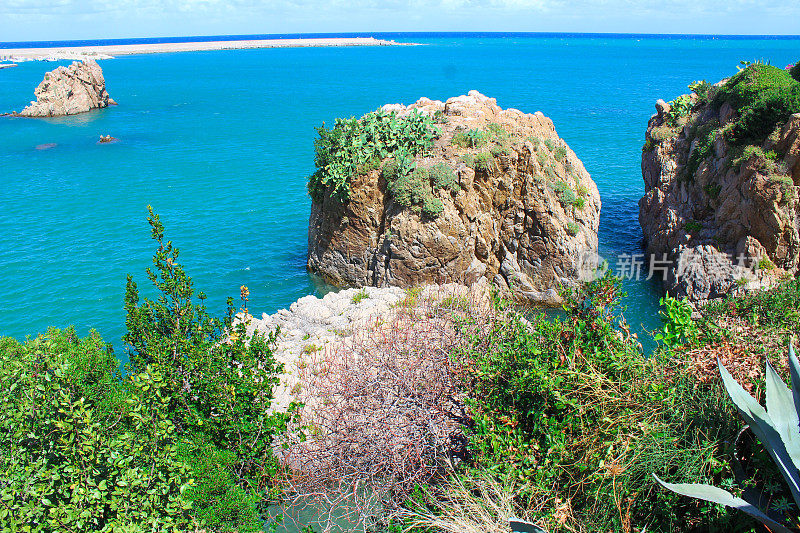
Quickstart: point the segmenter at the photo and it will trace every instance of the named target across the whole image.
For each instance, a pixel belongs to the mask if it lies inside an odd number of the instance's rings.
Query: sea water
[[[443,100],[475,89],[497,99],[499,106],[546,114],[595,179],[602,198],[600,251],[614,269],[620,256],[642,253],[637,201],[643,194],[640,161],[644,132],[656,98],[671,99],[687,91],[687,84],[700,78],[715,82],[734,73],[740,60],[768,60],[781,67],[800,58],[799,38],[524,34],[373,34],[424,46],[236,50],[127,56],[101,62],[109,93],[120,105],[72,117],[52,119],[0,118],[0,334],[22,339],[45,331],[47,327],[74,325],[81,335],[95,328],[122,353],[120,338],[124,330],[123,300],[127,273],[151,296],[145,272],[154,250],[146,218],[148,204],[158,212],[197,288],[206,292],[210,309],[221,313],[227,296],[238,296],[241,284],[250,288],[250,311],[272,313],[307,294],[331,290],[305,271],[309,202],[305,179],[314,169],[313,141],[316,127],[340,117],[360,116],[386,103],[412,103],[422,96]],[[0,112],[19,111],[33,98],[33,90],[54,63],[28,62],[0,71]],[[657,327],[658,282],[626,279],[626,317],[636,331]],[[96,144],[101,134],[119,138],[116,144]]]

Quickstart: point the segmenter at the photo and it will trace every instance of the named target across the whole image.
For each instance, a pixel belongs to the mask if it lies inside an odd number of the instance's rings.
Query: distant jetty
[[[18,65],[14,63],[7,63],[5,64],[0,64],[0,69],[15,67]]]
[[[113,45],[41,48],[0,49],[0,61],[23,61],[38,60],[49,61],[95,59],[107,59],[123,55],[203,51],[266,48],[381,46],[390,46],[407,45],[412,43],[399,43],[392,40],[382,40],[371,37],[359,37],[357,38],[311,38],[223,41]]]

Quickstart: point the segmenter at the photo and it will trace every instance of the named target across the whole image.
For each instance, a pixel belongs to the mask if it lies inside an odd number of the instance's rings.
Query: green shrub
[[[272,352],[275,335],[247,334],[245,322],[234,323],[236,309],[229,297],[225,316],[220,319],[209,314],[204,304],[206,296],[201,292],[195,295],[192,280],[178,261],[179,252],[170,241],[164,241],[164,228],[158,216],[148,207],[152,238],[158,246],[153,258],[154,269],[147,269],[148,278],[160,294],[158,300],[140,299],[137,284],[128,276],[125,303],[127,332],[122,340],[131,347],[129,371],[133,374],[151,370],[163,378],[164,397],[168,398],[168,416],[182,438],[197,443],[209,442],[221,450],[232,453],[231,479],[251,495],[244,500],[224,501],[224,505],[239,505],[260,500],[256,497],[271,487],[278,464],[272,453],[275,438],[287,432],[287,423],[295,417],[296,406],[292,405],[286,413],[270,411],[274,387],[283,368],[275,359]],[[241,295],[246,306],[248,291],[243,286]],[[212,529],[223,524],[208,523]],[[229,495],[237,497],[238,491],[234,490]],[[243,519],[254,514],[242,513]],[[237,527],[250,527],[248,522]]]
[[[652,129],[650,133],[650,138],[656,142],[659,143],[674,137],[677,135],[678,131],[677,129],[668,125],[661,125],[663,126],[658,126]]]
[[[704,103],[708,101],[709,93],[713,86],[705,80],[696,81],[689,84],[688,88],[698,96],[698,102]]]
[[[714,144],[719,133],[718,129],[713,129],[707,130],[703,128],[698,130],[698,143],[690,154],[686,169],[686,177],[690,180],[694,180],[696,172],[702,162],[714,153]]]
[[[573,236],[577,235],[580,231],[581,227],[577,222],[572,221],[567,224],[567,226],[566,230],[569,235]]]
[[[474,156],[474,168],[483,172],[489,172],[495,169],[495,160],[493,155],[489,152],[482,152]]]
[[[458,177],[452,168],[447,163],[438,163],[429,168],[428,171],[432,184],[434,190],[441,189],[445,189],[452,192],[455,192],[459,190]]]
[[[556,160],[560,162],[564,162],[566,158],[567,152],[566,147],[562,146],[557,146],[553,152],[553,155]]]
[[[730,296],[720,301],[711,303],[703,310],[710,319],[728,315],[738,317],[750,323],[764,328],[785,329],[795,334],[800,334],[800,278],[783,281],[778,285],[767,290],[751,292],[741,296],[735,297]]]
[[[486,125],[486,129],[492,137],[494,141],[503,144],[507,142],[510,137],[510,135],[501,124],[497,123],[490,123]]]
[[[465,148],[478,148],[484,146],[490,139],[491,135],[483,131],[475,129],[468,129],[470,130],[457,131],[453,136],[451,140],[451,144]]]
[[[736,145],[759,144],[781,123],[785,122],[792,113],[800,112],[800,84],[786,71],[769,65],[759,64],[751,64],[734,76],[719,89],[713,103],[718,106],[727,101],[738,111],[739,117],[734,123],[730,136],[731,142]]]
[[[682,95],[668,103],[671,109],[666,115],[666,123],[672,127],[678,127],[681,119],[689,116],[693,107],[692,100],[690,95]]]
[[[0,396],[0,498],[3,503],[0,516],[4,531],[72,531],[115,530],[135,524],[143,530],[191,529],[190,504],[181,494],[193,483],[187,467],[177,456],[178,431],[169,417],[168,385],[160,373],[152,367],[123,381],[118,370],[118,362],[109,348],[96,333],[79,340],[72,329],[62,331],[50,329],[46,335],[29,341],[22,345],[11,339],[0,339],[0,385],[5,393]]]
[[[469,438],[475,475],[488,469],[502,485],[519,484],[516,502],[531,502],[526,512],[549,531],[642,531],[666,533],[676,531],[748,531],[738,515],[661,491],[649,473],[653,471],[669,472],[672,480],[708,483],[730,473],[722,459],[727,455],[720,443],[735,438],[739,426],[718,385],[699,386],[696,379],[685,372],[686,362],[660,353],[648,359],[642,357],[617,311],[619,281],[607,276],[566,294],[563,318],[528,315],[526,322],[513,313],[484,330],[478,330],[468,354],[471,362],[469,404],[474,422]],[[471,477],[473,471],[466,467],[462,476]],[[564,514],[564,502],[569,502],[569,515]]]
[[[703,227],[701,223],[697,221],[693,220],[689,220],[684,224],[684,228],[688,233],[692,234],[700,231]]]
[[[697,325],[692,318],[693,308],[686,299],[678,300],[668,295],[663,297],[659,301],[660,306],[659,317],[663,324],[662,331],[655,334],[655,339],[661,341],[669,348],[675,348],[690,343],[696,342],[699,334]]]
[[[434,127],[431,118],[419,113],[412,113],[400,119],[394,112],[378,110],[359,119],[336,119],[334,127],[329,130],[323,125],[317,129],[318,136],[315,142],[315,173],[309,177],[308,187],[311,198],[320,202],[326,189],[329,188],[331,196],[341,201],[346,201],[349,196],[350,178],[364,170],[362,166],[376,158],[381,161],[401,149],[412,157],[429,152],[438,133]]]
[[[443,210],[443,203],[439,198],[435,197],[431,185],[431,178],[427,169],[418,167],[413,172],[399,177],[388,185],[388,189],[399,206],[406,208],[414,207],[420,209],[422,214],[429,218],[434,219],[440,215]]]
[[[554,141],[551,139],[545,139],[544,142],[545,145],[550,152],[553,152],[556,146]]]
[[[536,155],[540,166],[543,168],[545,167],[547,163],[550,158],[550,154],[544,151],[538,151]]]
[[[459,157],[460,160],[467,166],[471,168],[474,168],[475,162],[475,158],[473,154],[464,154]]]
[[[358,292],[355,293],[351,299],[351,303],[353,304],[357,304],[364,300],[369,298],[369,295],[364,287],[358,291]]]
[[[493,156],[498,157],[505,156],[509,155],[510,151],[508,147],[501,145],[496,145],[491,148],[491,152]]]
[[[575,205],[577,198],[575,194],[571,189],[568,184],[563,181],[559,180],[554,183],[552,187],[556,193],[560,202],[565,205]]]

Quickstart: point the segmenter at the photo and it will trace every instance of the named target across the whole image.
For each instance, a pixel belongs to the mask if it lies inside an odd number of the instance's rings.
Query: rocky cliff
[[[559,300],[554,290],[562,284],[570,285],[596,265],[600,200],[597,188],[575,153],[558,137],[552,121],[540,113],[527,114],[515,109],[502,110],[493,99],[472,90],[468,95],[451,98],[444,103],[423,98],[411,105],[392,104],[357,121],[341,121],[330,131],[321,130],[317,146],[317,171],[309,183],[312,199],[309,233],[308,268],[334,284],[356,286],[405,286],[452,281],[470,284],[483,277],[512,292],[516,297],[552,304]],[[345,178],[334,179],[334,165],[342,166],[342,160],[355,160],[340,173]],[[414,132],[415,138],[403,145],[404,131]],[[370,147],[364,156],[352,157],[354,144],[361,155],[366,144]]]
[[[694,91],[669,103],[659,100],[648,124],[642,155],[642,170],[646,193],[640,201],[640,221],[649,255],[668,265],[667,290],[678,297],[686,297],[700,304],[727,294],[768,286],[784,275],[797,273],[800,250],[798,188],[800,177],[800,86],[786,71],[765,65],[751,65],[734,76],[715,85],[700,81],[689,86]]]
[[[93,109],[106,107],[115,103],[108,95],[102,70],[96,61],[89,59],[81,62],[74,62],[68,67],[61,66],[50,72],[46,73],[43,80],[35,90],[37,100],[15,115],[27,117],[54,117],[82,113]]]

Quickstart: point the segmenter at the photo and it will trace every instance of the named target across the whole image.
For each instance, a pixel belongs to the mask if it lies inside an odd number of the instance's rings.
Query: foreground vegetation
[[[756,399],[763,399],[765,358],[787,379],[785,345],[800,329],[800,281],[792,279],[769,291],[719,302],[693,318],[689,305],[666,297],[662,305],[663,330],[657,333],[658,349],[646,358],[624,319],[618,279],[608,276],[566,293],[562,316],[525,315],[498,297],[489,312],[469,313],[472,302],[451,296],[414,315],[418,291],[397,327],[413,331],[406,341],[396,329],[371,336],[358,362],[357,389],[343,421],[335,403],[323,402],[317,407],[347,433],[325,432],[331,448],[316,448],[328,462],[309,462],[346,476],[372,461],[381,468],[372,485],[389,487],[359,525],[362,530],[504,532],[512,515],[529,520],[550,532],[764,531],[736,510],[678,495],[659,486],[652,474],[670,483],[709,483],[756,503],[789,530],[800,525],[791,493],[760,442],[744,425],[724,391],[716,366],[719,359]],[[148,277],[160,295],[156,300],[141,299],[136,283],[129,278],[125,303],[130,364],[124,376],[110,347],[96,333],[80,340],[71,329],[53,331],[24,343],[0,339],[0,531],[258,531],[272,526],[266,507],[281,497],[287,467],[274,454],[283,442],[304,443],[295,405],[285,414],[269,410],[280,367],[272,356],[273,337],[247,336],[231,300],[224,318],[211,317],[178,260],[178,251],[166,240],[159,218],[151,212],[149,220],[157,248]],[[338,398],[353,390],[344,360],[317,379],[339,385]],[[424,455],[397,455],[391,431],[402,417],[404,449],[424,448]],[[424,405],[425,424],[415,424],[417,406]],[[373,398],[392,389],[406,396],[399,397]],[[408,320],[435,320],[429,328]],[[310,446],[298,457],[308,459],[315,448]],[[319,426],[308,435],[320,440]]]
[[[157,249],[147,276],[161,295],[154,301],[140,298],[136,283],[129,277],[125,301],[127,333],[123,339],[130,347],[127,376],[123,376],[110,346],[95,333],[80,340],[72,329],[56,330],[22,344],[7,338],[0,341],[0,452],[0,521],[2,531],[188,531],[200,526],[219,531],[261,531],[263,503],[269,499],[278,465],[271,450],[278,437],[283,434],[293,412],[271,414],[268,410],[280,367],[271,354],[272,337],[246,336],[243,324],[233,325],[235,309],[230,299],[226,316],[221,319],[208,315],[202,293],[195,294],[192,283],[178,261],[179,253],[165,237],[159,217],[151,212],[149,220]]]

